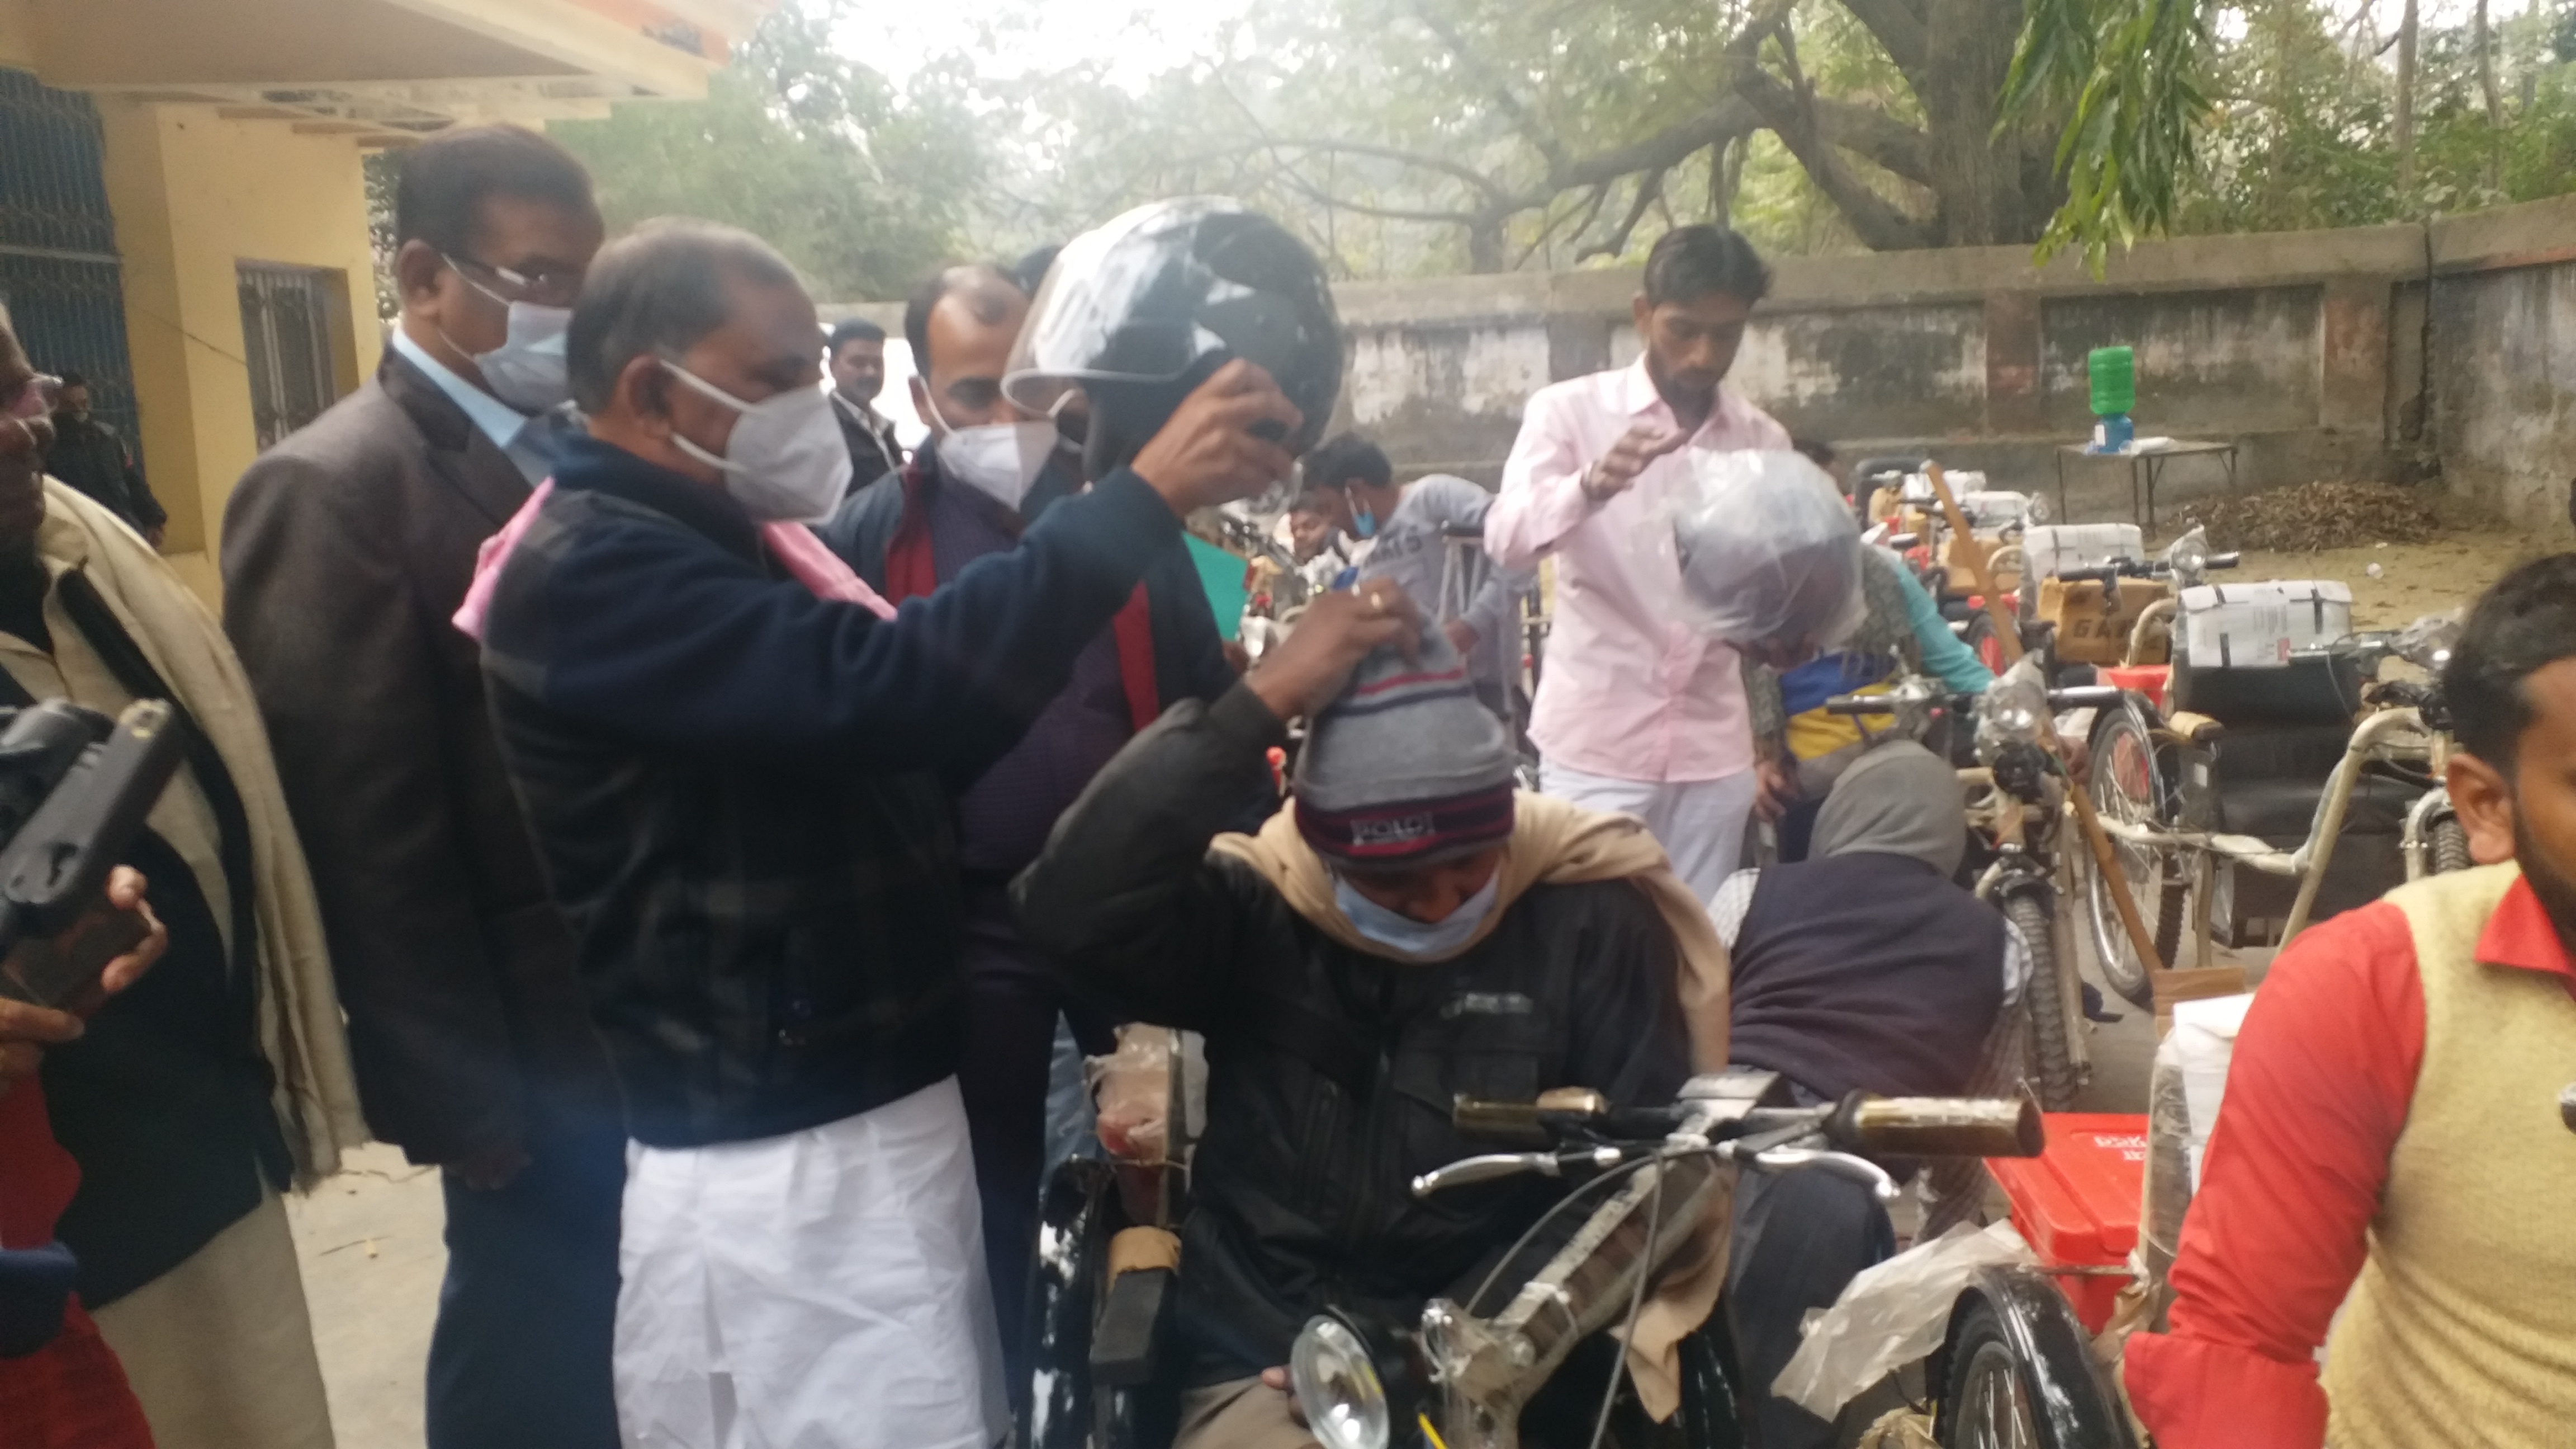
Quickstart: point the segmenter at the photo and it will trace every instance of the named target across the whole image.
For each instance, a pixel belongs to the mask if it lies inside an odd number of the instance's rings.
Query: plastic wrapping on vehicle
[[[2096,1347],[2107,1363],[2116,1361],[2129,1334],[2139,1331],[2163,1332],[2173,1297],[2170,1278],[2184,1219],[2196,1188],[2201,1160],[2213,1131],[2236,1036],[2253,996],[2242,994],[2176,1003],[2173,1029],[2157,1047],[2150,1078],[2148,1152],[2142,1188],[2139,1238],[2129,1260],[2131,1276]]]
[[[1086,1059],[1086,1075],[1095,1099],[1100,1142],[1114,1160],[1157,1167],[1175,1160],[1203,1132],[1206,1072],[1203,1039],[1196,1033],[1138,1023],[1119,1027],[1119,1047],[1110,1055]],[[1185,1113],[1179,1144],[1173,1142],[1168,1118],[1176,1097]]]
[[[2008,1221],[1979,1229],[1963,1224],[1856,1275],[1832,1307],[1809,1313],[1799,1349],[1772,1385],[1772,1391],[1830,1423],[1846,1404],[1902,1366],[1922,1360],[1941,1345],[1950,1326],[1954,1305],[1982,1269],[2036,1261],[2028,1245]]]
[[[1712,638],[1732,644],[1803,641],[1819,649],[1834,647],[1852,633],[1866,615],[1861,576],[1864,550],[1858,526],[1828,474],[1795,451],[1689,450],[1689,478],[1666,498],[1680,586],[1676,615]]]

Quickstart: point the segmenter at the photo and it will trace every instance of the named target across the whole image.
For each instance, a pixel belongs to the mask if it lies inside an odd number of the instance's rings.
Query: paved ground
[[[288,1203],[340,1449],[419,1449],[423,1442],[423,1368],[445,1259],[441,1194],[436,1171],[409,1166],[398,1149],[373,1144],[351,1156],[348,1168],[309,1196]]]
[[[373,1145],[352,1156],[350,1168],[309,1197],[289,1202],[340,1449],[421,1449],[423,1368],[445,1255],[441,1240],[443,1213],[437,1173],[409,1166],[396,1149]],[[2152,1015],[2116,1002],[2125,1019],[2096,1027],[2091,1039],[2095,1075],[2078,1104],[2080,1111],[2143,1112],[2154,1045]]]

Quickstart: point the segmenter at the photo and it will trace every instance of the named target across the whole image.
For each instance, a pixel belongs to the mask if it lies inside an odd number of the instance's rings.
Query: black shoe
[[[2087,1020],[2097,1023],[2115,1023],[2124,1019],[2123,1014],[2108,1010],[2103,995],[2094,984],[2087,982],[2081,985],[2083,1014]]]

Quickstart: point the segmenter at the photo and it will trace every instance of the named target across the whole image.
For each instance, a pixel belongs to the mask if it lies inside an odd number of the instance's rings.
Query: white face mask
[[[674,431],[672,441],[684,454],[723,473],[726,490],[754,519],[765,522],[816,522],[828,517],[846,493],[854,469],[827,396],[818,388],[798,386],[756,403],[743,402],[665,358],[660,365],[692,389],[739,414],[721,458]]]
[[[1334,878],[1335,903],[1360,935],[1398,955],[1419,960],[1443,956],[1458,949],[1476,933],[1495,909],[1501,872],[1498,867],[1483,886],[1438,923],[1424,923],[1368,899],[1337,873]]]
[[[495,397],[520,412],[532,415],[549,411],[570,399],[566,342],[571,310],[521,302],[510,303],[507,337],[501,348],[474,356],[474,361]]]
[[[954,428],[945,423],[934,398],[929,404],[934,423],[942,430],[936,441],[936,455],[942,471],[1016,512],[1060,441],[1054,424],[1046,421],[1015,422]]]
[[[483,286],[449,260],[460,279],[508,309],[508,320],[504,343],[496,350],[470,355],[495,398],[516,410],[532,415],[551,410],[569,400],[567,340],[570,309],[507,299]]]

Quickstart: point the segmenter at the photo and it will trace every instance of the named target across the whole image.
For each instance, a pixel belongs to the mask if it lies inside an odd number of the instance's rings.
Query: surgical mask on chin
[[[1457,950],[1475,935],[1495,909],[1501,872],[1498,868],[1481,888],[1461,903],[1447,918],[1435,923],[1423,923],[1368,899],[1337,873],[1334,878],[1335,903],[1360,935],[1400,956],[1421,960],[1440,957]]]
[[[1352,512],[1352,531],[1358,539],[1365,540],[1375,538],[1377,531],[1378,523],[1373,512],[1364,505],[1356,505]]]
[[[660,365],[689,387],[737,412],[738,418],[721,458],[675,432],[671,442],[689,457],[722,473],[726,490],[755,520],[766,522],[816,522],[829,516],[847,491],[852,475],[852,462],[826,395],[819,388],[798,386],[756,403],[743,402],[665,358]]]
[[[473,355],[473,360],[496,399],[531,416],[551,410],[569,400],[567,337],[571,312],[567,309],[516,301],[508,303],[509,318],[505,342],[497,350]]]
[[[934,399],[929,403],[933,419],[943,431],[936,441],[935,452],[941,471],[1015,512],[1019,512],[1031,488],[1061,439],[1054,422],[1044,420],[981,425],[959,428],[948,426]]]

